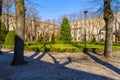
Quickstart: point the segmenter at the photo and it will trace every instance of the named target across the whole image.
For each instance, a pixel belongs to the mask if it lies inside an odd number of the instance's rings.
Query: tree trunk
[[[104,56],[108,58],[113,56],[112,53],[112,36],[113,34],[112,31],[113,33],[112,29],[113,25],[112,27],[113,21],[113,15],[112,11],[110,7],[111,3],[111,0],[104,0],[104,18],[106,25],[106,38],[105,43]]]
[[[9,9],[7,7],[7,29],[9,32]]]
[[[0,0],[0,38],[2,34],[1,33],[1,23],[2,11],[2,4],[3,0]],[[0,42],[0,53],[2,53],[1,50],[1,39]]]
[[[15,43],[14,54],[14,58],[11,64],[12,65],[21,65],[26,63],[24,60],[24,36],[25,22],[25,11],[24,0],[15,0],[14,3],[15,1],[16,11],[16,30]]]
[[[119,43],[120,41],[120,22],[119,25],[118,35],[117,39]]]

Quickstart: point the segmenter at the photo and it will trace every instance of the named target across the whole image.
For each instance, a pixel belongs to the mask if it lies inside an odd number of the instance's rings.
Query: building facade
[[[86,19],[86,23],[85,25],[85,21],[84,19],[80,20],[78,20],[72,21],[71,26],[71,31],[72,41],[84,41],[85,37],[85,31],[86,33],[86,37],[87,41],[91,41],[91,40],[95,39],[96,41],[105,40],[105,23],[103,17],[96,17],[92,18],[88,18]],[[59,33],[60,35],[60,27],[56,25],[55,24],[48,21],[46,21],[44,22],[36,19],[36,20],[30,18],[26,18],[25,23],[26,21],[25,30],[25,39],[28,41],[37,41],[40,34],[41,36],[41,33],[44,38],[46,35],[49,36],[49,41],[51,41],[52,34],[54,34],[56,37]],[[113,41],[120,41],[120,12],[114,15],[115,17],[114,16],[113,27]],[[16,17],[13,15],[9,15],[9,31],[17,29],[16,28]],[[7,28],[7,16],[4,12],[2,15],[2,20],[5,24]]]
[[[84,36],[85,37],[84,35],[86,34],[86,38],[88,42],[89,41],[94,38],[97,40],[101,39],[102,37],[100,35],[100,31],[104,26],[105,25],[104,20],[100,17],[94,17],[96,18],[92,18],[86,19],[86,23],[85,25],[85,20],[77,20],[72,22],[72,29],[71,34],[72,32],[73,41],[80,41],[84,40]]]
[[[36,19],[26,18],[25,23],[26,21],[25,28],[25,39],[28,41],[37,41],[38,39],[38,37],[41,33],[44,38],[47,34],[49,37],[49,42],[51,39],[51,37],[53,33],[56,37],[59,33],[59,29],[60,30],[59,26],[55,25],[54,23],[41,21]],[[7,22],[9,24],[9,26],[8,30],[11,31],[16,29],[16,17],[15,16],[10,14],[8,18],[6,13],[3,13],[2,16],[2,22],[4,22],[6,26],[7,29]],[[10,21],[8,22],[6,21]]]
[[[85,31],[86,33],[86,37],[87,41],[91,41],[91,40],[95,39],[96,41],[105,40],[105,32],[106,34],[105,27],[105,22],[103,18],[104,17],[96,17],[94,18],[87,18],[86,20],[86,25],[85,22],[84,18],[83,20],[76,20],[72,22],[72,32],[71,30],[72,40],[75,41],[84,41],[85,35]],[[116,39],[120,36],[117,34],[120,34],[120,12],[114,15],[115,17],[114,16],[113,27],[113,41],[119,41],[119,39]]]

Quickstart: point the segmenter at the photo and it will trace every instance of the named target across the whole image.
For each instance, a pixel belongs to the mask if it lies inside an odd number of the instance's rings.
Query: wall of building
[[[86,20],[86,24],[85,26],[85,22],[84,18],[83,20],[76,20],[72,22],[71,27],[71,32],[72,40],[75,41],[84,41],[85,30],[86,28],[86,35],[87,41],[89,41],[93,39],[94,38],[98,41],[102,39],[105,40],[105,23],[103,18],[101,17],[97,17],[93,18],[87,18]],[[35,41],[37,40],[39,35],[42,34],[44,36],[49,34],[49,42],[51,39],[51,37],[53,33],[56,37],[60,32],[60,27],[50,22],[44,22],[39,20],[35,20],[28,18],[26,19],[25,34],[25,38],[30,41]],[[116,34],[118,38],[119,35],[117,34],[120,34],[120,12],[114,15],[115,16],[113,26],[113,41],[117,40],[116,39],[115,36],[116,38],[115,34]],[[9,15],[9,30],[12,31],[10,30],[15,30],[16,26],[16,22],[15,17],[14,15]],[[5,13],[3,13],[2,17],[2,21],[7,25],[7,18]]]
[[[59,33],[59,29],[60,31],[59,26],[56,25],[52,23],[48,22],[44,22],[39,20],[35,20],[28,18],[26,18],[25,33],[25,38],[29,41],[36,41],[37,40],[39,35],[42,34],[44,38],[45,35],[49,35],[49,37],[50,39],[53,33],[56,37]],[[15,30],[16,26],[16,19],[14,15],[9,15],[9,31]],[[4,12],[2,15],[2,20],[5,24],[7,28],[7,16]]]
[[[103,18],[101,17],[97,17],[93,18],[87,18],[86,21],[86,26],[85,23],[85,19],[81,20],[76,20],[72,22],[72,29],[71,33],[72,35],[73,41],[80,41],[84,40],[85,30],[86,28],[86,35],[87,41],[89,41],[93,39],[93,37],[98,41],[102,40],[101,39],[105,40],[105,28],[104,30],[105,26],[105,23]],[[116,29],[119,33],[120,31],[120,12],[116,14],[118,15],[117,16],[115,15],[114,14],[115,17],[113,22],[113,35],[114,37],[114,33],[116,32]],[[115,41],[115,40],[116,39],[112,40]],[[115,20],[116,19],[117,17],[117,20]]]

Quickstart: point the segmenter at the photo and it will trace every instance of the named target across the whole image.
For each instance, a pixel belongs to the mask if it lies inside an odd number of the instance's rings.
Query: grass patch
[[[60,43],[62,44],[44,44],[34,45],[30,45],[25,48],[29,50],[38,51],[38,50],[41,51],[45,51],[45,50],[53,52],[78,52],[83,51],[84,45],[85,44],[66,44]],[[87,47],[89,51],[92,51],[92,47],[93,48],[97,49],[97,51],[102,51],[103,50],[103,46],[102,45],[88,44],[87,43]]]
[[[73,43],[69,44],[59,43],[53,44],[47,43],[43,44],[39,44],[35,42],[30,43],[32,42],[26,42],[25,44],[25,48],[26,50],[37,51],[43,51],[58,52],[78,52],[83,51],[84,45],[83,43]],[[86,48],[87,47],[89,52],[92,52],[94,50],[98,52],[103,52],[104,50],[104,45],[99,44],[101,45],[97,44],[86,44]],[[119,46],[115,44],[113,47],[113,51],[119,51],[120,50],[120,46]],[[1,47],[6,48],[13,49],[14,47],[14,45],[4,45]]]

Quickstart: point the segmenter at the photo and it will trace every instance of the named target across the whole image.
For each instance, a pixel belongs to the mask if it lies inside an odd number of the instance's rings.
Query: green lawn
[[[83,51],[84,45],[83,43],[76,43],[66,44],[62,43],[50,44],[51,43],[45,44],[39,44],[34,42],[30,43],[32,42],[26,42],[25,44],[25,48],[26,50],[39,51],[44,51],[59,52],[78,52]],[[86,44],[86,46],[88,49],[88,51],[92,51],[93,49],[97,51],[98,52],[103,52],[104,48],[104,45],[102,44],[103,45],[99,44]],[[113,51],[119,51],[120,50],[120,46],[113,43],[114,47],[113,45]],[[4,45],[5,48],[13,48],[13,45]]]
[[[63,52],[78,52],[83,50],[84,46],[84,44],[79,44],[81,43],[75,44],[65,44],[61,43],[59,44],[40,44],[34,45],[26,46],[26,49],[30,50],[34,50],[34,51],[38,50],[43,51],[46,49],[49,51]],[[103,50],[104,46],[102,45],[88,44],[87,43],[87,47],[89,51],[93,50],[91,49],[94,48],[98,51],[99,51]]]

